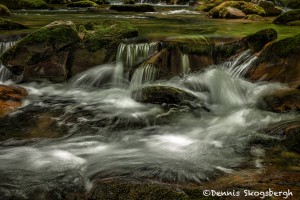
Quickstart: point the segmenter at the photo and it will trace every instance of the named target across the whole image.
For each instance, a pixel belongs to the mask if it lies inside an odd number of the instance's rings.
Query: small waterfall
[[[123,80],[124,68],[123,63],[121,62],[117,62],[114,70],[113,77],[113,86],[116,87],[122,87]]]
[[[252,65],[255,61],[257,58],[256,56],[251,54],[251,50],[247,50],[239,55],[234,61],[230,62],[228,62],[229,72],[233,77],[243,77],[252,66]]]
[[[110,65],[106,64],[108,65],[102,65],[95,67],[76,76],[72,78],[71,83],[73,86],[78,87],[88,87],[86,88],[95,87],[100,87],[106,84],[110,84],[115,68],[115,66],[114,65]]]
[[[2,82],[6,81],[11,78],[11,74],[12,75],[10,71],[0,62],[0,82]],[[7,42],[0,42],[0,55],[1,55],[8,49],[13,46],[16,42],[14,41],[11,41]]]
[[[148,65],[143,65],[136,69],[131,80],[131,81],[130,85],[131,89],[136,89],[143,85],[144,84],[155,80],[157,76],[158,71],[157,70],[155,66],[151,64],[146,64]]]
[[[156,52],[158,46],[158,42],[153,42],[151,43],[127,44],[121,43],[118,48],[117,52],[116,61],[116,66],[114,71],[113,80],[113,86],[116,87],[122,87],[124,78],[129,80],[129,72],[131,68],[132,67],[140,63]]]
[[[187,74],[189,72],[190,68],[189,58],[187,54],[181,54],[181,64],[182,72],[183,74]]]
[[[127,44],[121,43],[118,48],[117,55],[117,62],[122,62],[125,68],[131,67],[141,62],[147,58],[154,53],[155,53],[158,47],[158,43],[157,42],[153,42],[151,43],[147,43],[131,44]]]

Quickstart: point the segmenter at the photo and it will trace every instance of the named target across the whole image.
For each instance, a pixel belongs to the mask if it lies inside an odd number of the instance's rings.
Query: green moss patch
[[[0,30],[13,30],[22,29],[26,29],[27,27],[23,25],[12,21],[8,19],[6,19],[0,18]]]
[[[47,9],[50,7],[42,0],[1,0],[1,3],[8,7],[10,9]]]
[[[276,24],[287,24],[289,22],[293,21],[300,20],[300,9],[295,9],[297,10],[294,10],[283,13],[274,19],[273,23]]]
[[[11,14],[9,9],[4,5],[0,4],[0,16],[9,16]]]
[[[97,7],[98,5],[98,4],[92,1],[76,1],[78,2],[74,2],[67,4],[67,7]]]
[[[129,23],[124,21],[106,20],[106,21],[99,23],[89,23],[79,26],[80,31],[84,33],[85,35],[84,39],[82,44],[87,47],[89,51],[94,52],[104,47],[107,47],[116,48],[121,41],[122,39],[139,36],[138,35],[138,29],[134,26]]]

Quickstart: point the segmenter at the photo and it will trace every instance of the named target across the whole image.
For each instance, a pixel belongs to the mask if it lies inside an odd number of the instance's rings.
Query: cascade
[[[189,72],[190,68],[189,58],[187,54],[181,54],[181,64],[182,72],[183,74],[187,74]]]
[[[121,43],[118,48],[117,55],[117,62],[122,62],[125,68],[131,67],[141,62],[157,51],[158,45],[158,43],[157,42],[154,42],[150,43],[145,43],[133,44],[129,44]]]
[[[240,54],[237,58],[232,61],[227,63],[229,69],[229,73],[234,77],[243,77],[252,66],[256,60],[257,58],[256,56],[251,54],[251,50],[247,50]]]
[[[3,82],[9,80],[11,76],[11,72],[0,62],[0,82]],[[11,41],[9,42],[0,42],[0,55],[1,55],[8,49],[16,43],[15,41]]]
[[[151,43],[127,44],[121,43],[118,48],[117,52],[116,61],[116,65],[115,70],[113,76],[113,85],[116,87],[120,87],[123,85],[124,79],[128,80],[129,78],[129,72],[132,67],[140,63],[150,56],[154,53],[155,53],[158,47],[158,43],[157,42],[153,42]]]
[[[141,65],[138,69],[136,69],[132,77],[130,84],[131,89],[136,89],[143,85],[143,84],[148,83],[152,81],[154,81],[157,76],[157,72],[158,72],[155,66],[151,64]]]

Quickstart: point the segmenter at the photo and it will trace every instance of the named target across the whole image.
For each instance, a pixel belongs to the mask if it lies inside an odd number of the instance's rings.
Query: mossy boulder
[[[58,21],[50,24],[27,36],[21,40],[14,46],[5,52],[1,57],[1,62],[5,65],[16,75],[22,75],[22,81],[37,81],[42,79],[46,79],[55,82],[60,82],[66,80],[68,72],[67,63],[68,53],[69,55],[68,49],[78,42],[79,38],[76,29],[75,24],[69,21]]]
[[[0,58],[3,64],[11,70],[15,76],[21,76],[23,82],[31,81],[48,80],[52,82],[60,82],[64,81],[69,77],[86,70],[97,65],[109,62],[114,62],[118,46],[121,42],[125,38],[138,36],[138,29],[127,22],[111,20],[106,20],[100,23],[91,23],[83,24],[78,26],[79,31],[74,23],[69,21],[60,21],[54,22],[25,37],[14,46],[5,52]]]
[[[165,104],[163,103],[170,104],[184,104],[185,101],[193,101],[197,99],[197,97],[192,94],[181,89],[170,86],[158,85],[152,85],[150,86],[146,86],[140,89],[138,89],[132,92],[132,96],[136,101],[145,103],[160,104]]]
[[[132,5],[126,4],[128,5],[113,5],[109,8],[112,10],[118,11],[121,12],[155,12],[154,6],[149,4],[136,4]]]
[[[67,7],[97,7],[98,5],[98,4],[92,1],[87,0],[85,1],[78,1],[67,4]]]
[[[27,91],[23,88],[15,86],[1,85],[0,86],[0,117],[2,117],[6,115],[22,105],[22,101],[27,95]]]
[[[283,0],[284,4],[285,2],[286,7],[288,7],[294,9],[300,9],[300,0]]]
[[[275,18],[273,21],[274,24],[287,24],[289,22],[293,21],[300,20],[300,9],[295,9],[297,10],[293,10],[283,13]]]
[[[259,80],[264,81],[279,82],[288,84],[291,88],[296,88],[300,87],[300,58],[299,54],[300,50],[300,33],[298,35],[271,43],[271,44],[266,46],[259,55],[255,65],[250,69],[246,75],[246,77],[253,81]]]
[[[209,16],[213,17],[214,18],[242,18],[246,16],[246,15],[243,14],[256,14],[261,16],[265,16],[266,14],[264,10],[264,9],[259,6],[249,2],[239,1],[226,1],[215,7],[209,11]]]
[[[12,21],[8,19],[6,19],[0,18],[0,30],[13,30],[22,29],[26,29],[27,27],[23,25],[16,22]]]
[[[266,13],[266,16],[277,16],[281,14],[282,13],[282,9],[276,6],[275,5],[272,1],[259,0],[258,5],[264,9]]]
[[[254,14],[250,14],[252,15],[247,15],[245,18],[245,19],[253,21],[265,21],[264,17]]]
[[[49,7],[46,3],[45,1],[41,0],[1,0],[1,4],[2,4],[6,6],[10,9],[48,9]]]
[[[209,11],[216,6],[216,5],[212,3],[210,4],[203,4],[196,7],[195,10],[199,11],[208,12]]]
[[[122,21],[106,20],[100,23],[88,23],[80,25],[80,34],[82,38],[81,42],[77,44],[72,57],[73,57],[71,75],[74,75],[86,70],[94,66],[108,62],[111,62],[115,60],[115,56],[117,52],[117,48],[121,41],[126,38],[130,38],[138,36],[138,29],[132,25],[128,22]]]
[[[11,14],[9,9],[4,5],[0,4],[0,16],[10,16],[10,14]]]
[[[300,90],[296,89],[281,89],[283,90],[276,91],[266,95],[262,98],[263,102],[260,105],[261,108],[267,110],[274,112],[281,113],[296,111],[299,112],[300,110]]]

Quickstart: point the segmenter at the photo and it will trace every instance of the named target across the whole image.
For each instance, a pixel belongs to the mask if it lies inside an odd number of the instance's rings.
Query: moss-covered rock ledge
[[[69,77],[97,65],[113,61],[115,58],[118,44],[125,38],[130,37],[134,37],[138,35],[138,30],[133,26],[127,22],[108,20],[101,23],[90,23],[76,26],[73,22],[67,21],[57,21],[50,24],[27,36],[21,40],[14,46],[5,52],[0,58],[3,64],[11,70],[15,76],[22,77],[22,82],[33,81],[48,80],[54,82],[60,82],[64,81]]]
[[[1,4],[5,5],[6,6],[10,9],[48,9],[49,7],[45,1],[41,0],[1,0]]]

